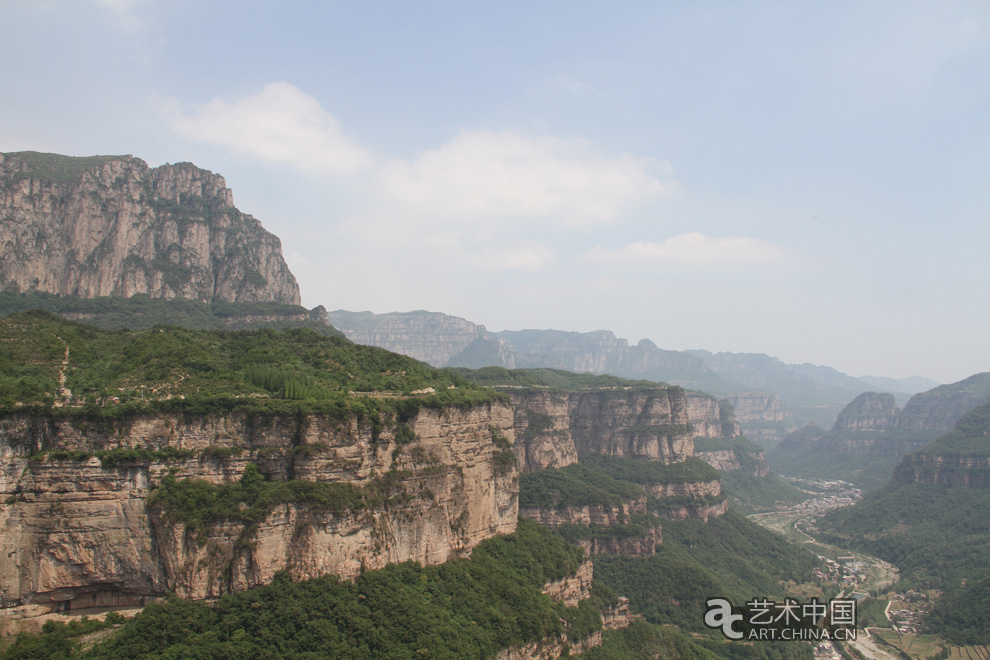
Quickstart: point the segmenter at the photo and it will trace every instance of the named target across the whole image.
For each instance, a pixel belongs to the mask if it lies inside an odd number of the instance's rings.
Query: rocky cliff
[[[145,294],[158,298],[186,298],[210,301],[300,303],[299,287],[283,259],[279,239],[264,229],[256,219],[237,210],[223,177],[186,163],[150,168],[144,161],[130,156],[79,158],[30,152],[0,154],[0,242],[6,256],[0,264],[0,287],[7,290],[88,297]]]
[[[498,403],[468,409],[424,410],[408,423],[414,435],[396,438],[396,430],[374,430],[356,418],[334,419],[319,415],[276,417],[239,413],[202,415],[164,414],[102,423],[75,417],[14,415],[0,419],[0,588],[6,598],[64,608],[101,605],[139,604],[172,591],[191,598],[208,598],[270,582],[278,570],[300,579],[331,573],[350,579],[363,570],[405,560],[434,564],[465,554],[483,539],[515,530],[519,486],[514,465],[498,460],[513,437],[511,409]],[[284,482],[288,488],[264,506],[253,505],[252,517],[232,513],[220,520],[198,519],[196,511],[176,509],[175,500],[151,498],[168,483],[194,485],[201,498],[246,478],[248,463],[256,464],[269,483]]]
[[[848,404],[837,417],[835,428],[841,430],[887,430],[895,427],[899,410],[896,405],[893,395],[886,393],[866,392],[859,395]]]
[[[749,392],[745,393],[730,394],[726,398],[732,407],[734,418],[740,428],[740,434],[769,449],[774,447],[786,436],[796,430],[794,423],[784,411],[784,407],[778,395],[761,392]]]
[[[956,424],[952,431],[941,436],[933,443],[916,452],[906,455],[894,472],[894,480],[904,483],[925,483],[949,486],[965,486],[973,488],[990,488],[990,403],[986,403],[966,413]]]
[[[643,458],[677,463],[693,456],[693,437],[718,437],[722,430],[718,400],[708,395],[672,388],[610,391],[557,392],[546,390],[505,388],[513,403],[517,439],[515,449],[522,471],[532,471],[565,466],[576,462],[581,455],[594,454]]]

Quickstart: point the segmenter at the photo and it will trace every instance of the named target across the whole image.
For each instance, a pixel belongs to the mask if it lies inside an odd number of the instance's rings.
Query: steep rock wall
[[[515,427],[518,441],[515,449],[522,472],[562,467],[577,462],[579,455],[599,454],[678,462],[693,455],[693,436],[718,437],[722,430],[718,400],[713,397],[676,388],[661,389],[573,392],[566,393],[532,389],[522,390],[507,389],[515,411]]]
[[[893,479],[905,483],[925,483],[949,486],[964,486],[974,488],[990,488],[990,458],[982,456],[939,455],[915,453],[906,456],[894,471]]]
[[[837,418],[835,428],[849,430],[885,430],[894,428],[899,410],[896,405],[893,395],[885,393],[865,392],[857,397],[844,408]]]
[[[282,257],[280,240],[264,229],[256,219],[237,210],[223,177],[186,163],[150,168],[144,161],[130,156],[82,158],[28,153],[0,154],[0,245],[11,258],[0,261],[0,287],[23,292],[39,291],[60,295],[129,297],[141,293],[158,298],[188,298],[207,301],[300,303],[299,287]]]
[[[244,414],[141,417],[103,424],[65,417],[12,416],[0,419],[0,498],[0,588],[7,598],[53,604],[71,601],[73,606],[135,604],[171,591],[193,598],[211,597],[269,582],[276,571],[285,570],[298,580],[330,573],[351,579],[362,570],[406,559],[435,564],[466,553],[483,539],[515,530],[518,506],[517,470],[499,468],[492,458],[499,452],[491,430],[513,440],[511,409],[498,403],[469,410],[423,411],[409,422],[418,439],[411,445],[399,446],[387,430],[373,442],[370,425],[353,418],[340,420],[319,416],[263,417]],[[148,504],[149,495],[168,473],[179,479],[195,477],[218,485],[238,480],[250,461],[270,478],[365,484],[390,476],[390,493],[398,495],[379,508],[338,514],[316,509],[307,501],[274,505],[254,525],[232,520],[198,532]],[[168,448],[190,451],[191,457],[170,463],[133,461],[105,468],[96,457],[83,460],[31,460],[32,452],[55,449],[82,452],[135,446],[156,452]]]

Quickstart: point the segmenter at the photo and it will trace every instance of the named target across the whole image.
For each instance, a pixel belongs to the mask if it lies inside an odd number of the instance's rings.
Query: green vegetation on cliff
[[[649,389],[656,390],[671,389],[669,385],[647,380],[631,380],[609,375],[597,375],[545,368],[525,369],[507,369],[502,367],[491,366],[475,369],[459,367],[449,367],[445,370],[477,384],[487,387],[544,388],[564,391],[613,389]]]
[[[340,416],[349,413],[370,418],[373,425],[408,419],[422,407],[469,406],[498,399],[500,395],[406,357],[377,348],[356,345],[343,338],[322,336],[308,329],[237,331],[198,331],[168,326],[132,331],[105,331],[34,310],[0,320],[0,411],[81,415],[99,418],[169,410],[197,413],[236,410],[275,414],[315,412]]]
[[[581,462],[560,468],[520,474],[520,485],[519,506],[525,508],[550,507],[617,506],[622,504],[622,499],[632,499],[645,497],[646,493],[641,487],[627,481],[618,480]]]
[[[605,602],[602,596],[573,609],[554,603],[540,591],[546,581],[572,575],[581,562],[581,551],[534,524],[522,520],[516,533],[484,541],[469,558],[426,568],[408,562],[365,573],[352,584],[330,576],[297,583],[281,576],[271,585],[223,597],[213,604],[175,599],[149,607],[85,653],[69,640],[70,652],[43,653],[45,639],[23,634],[0,656],[0,660],[20,658],[110,660],[140,658],[147,660],[187,658],[314,660],[319,657],[378,660],[493,658],[502,648],[550,637],[567,631],[579,638],[601,627],[597,612]]]
[[[153,298],[145,294],[138,294],[128,298],[114,296],[108,297],[83,298],[78,296],[58,296],[44,292],[18,293],[0,290],[0,317],[31,310],[40,310],[66,317],[81,320],[90,325],[106,330],[131,329],[145,329],[160,325],[171,325],[196,330],[210,330],[306,327],[320,334],[344,338],[343,334],[320,318],[317,310],[307,310],[301,306],[274,302],[236,303],[218,300],[212,303],[183,298],[169,299]]]

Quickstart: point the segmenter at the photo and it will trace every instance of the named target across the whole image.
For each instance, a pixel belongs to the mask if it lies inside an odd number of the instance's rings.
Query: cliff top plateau
[[[378,396],[370,404],[383,405],[405,401],[428,401],[435,405],[495,397],[494,393],[408,358],[376,348],[356,345],[343,338],[323,336],[306,329],[241,331],[196,331],[169,326],[135,331],[106,331],[65,320],[43,311],[18,313],[0,321],[0,405],[3,411],[56,411],[62,414],[116,416],[152,407],[205,412],[219,408],[240,408],[277,412],[308,406],[337,412],[359,405],[352,393]]]

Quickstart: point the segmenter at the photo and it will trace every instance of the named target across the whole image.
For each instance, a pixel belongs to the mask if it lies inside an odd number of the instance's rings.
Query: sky
[[[700,2],[470,1],[284,2],[161,0],[0,0],[0,152],[31,150],[75,155],[132,154],[153,165],[188,161],[224,176],[238,206],[278,235],[307,307],[385,312],[424,309],[462,317],[495,331],[541,328],[581,331],[608,329],[633,343],[647,337],[663,348],[766,353],[788,362],[824,364],[855,376],[926,377],[949,383],[990,368],[990,257],[990,3],[975,1]]]

